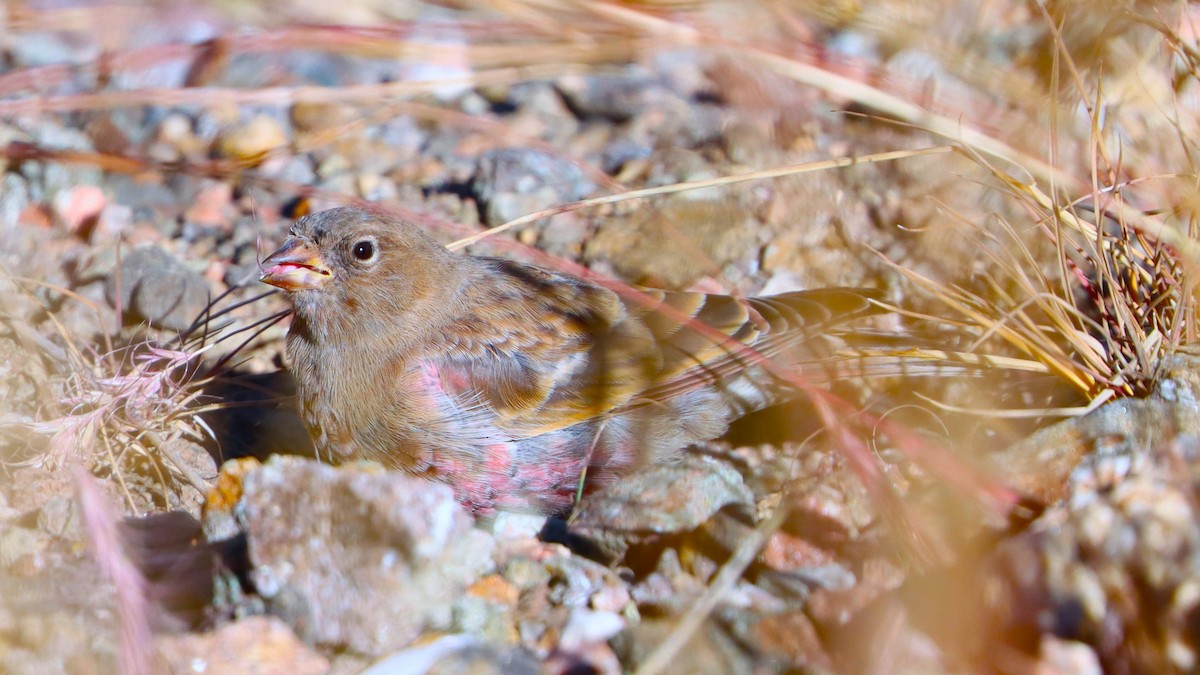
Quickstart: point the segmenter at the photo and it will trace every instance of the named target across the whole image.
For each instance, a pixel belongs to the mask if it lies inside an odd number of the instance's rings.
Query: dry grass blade
[[[1024,300],[1022,305],[1014,308],[1000,307],[993,301],[964,289],[950,287],[941,282],[899,265],[893,265],[893,269],[945,306],[952,316],[965,319],[968,325],[978,330],[981,340],[995,336],[1042,366],[1045,370],[1061,378],[1083,394],[1090,397],[1096,393],[1097,376],[1080,367],[1058,339],[1062,334],[1034,321],[1026,311],[1026,307],[1048,297],[1043,294]],[[1020,370],[1032,370],[1026,360],[1014,360],[997,353],[996,355],[976,355],[990,366],[1000,368],[1018,364]],[[1051,300],[1042,304],[1056,311],[1064,311],[1061,303]],[[1079,335],[1074,330],[1070,335]],[[927,355],[936,357],[935,352]]]
[[[102,571],[112,582],[116,590],[120,638],[119,660],[121,672],[133,675],[143,675],[151,672],[150,657],[152,634],[149,617],[150,609],[147,599],[147,584],[142,575],[126,555],[117,527],[115,518],[106,506],[103,494],[87,471],[75,467],[74,474],[81,512],[95,558]]]
[[[900,121],[923,129],[954,142],[961,143],[979,152],[1021,164],[1043,179],[1065,184],[1074,182],[1071,176],[991,135],[985,133],[959,118],[948,117],[931,112],[903,97],[862,81],[835,73],[826,68],[783,55],[756,45],[735,43],[679,21],[663,18],[630,7],[598,2],[576,2],[577,6],[602,18],[654,37],[658,41],[688,46],[703,45],[718,49],[726,49],[768,70],[839,97],[845,97]]]
[[[715,576],[705,592],[680,619],[675,629],[639,666],[634,675],[656,675],[667,670],[680,651],[684,648],[726,595],[730,592],[771,536],[781,527],[788,517],[788,509],[781,507],[770,517],[758,525],[750,536],[743,540],[738,548]]]
[[[844,157],[724,177],[686,182],[636,190],[631,190],[612,195],[583,200],[546,209],[529,214],[451,243],[448,247],[452,250],[459,250],[491,236],[525,224],[567,212],[604,205],[707,188],[727,186],[750,181],[764,180],[871,163],[894,161],[921,156],[948,153],[954,149],[950,146],[935,146],[920,149],[886,152],[854,157]]]
[[[1033,181],[1014,177],[1023,167],[1008,172],[970,147],[961,151],[983,167],[1010,197],[1028,213],[1030,224],[1056,252],[1059,277],[1051,279],[1042,270],[1044,262],[1023,243],[1016,226],[997,218],[1001,232],[991,232],[983,224],[971,224],[997,248],[986,250],[992,261],[981,291],[946,284],[898,264],[891,267],[947,310],[945,316],[926,319],[965,328],[976,337],[968,352],[977,353],[995,341],[1043,366],[1089,401],[1089,405],[1054,412],[1087,411],[1114,396],[1144,396],[1154,389],[1163,357],[1194,340],[1196,245],[1186,228],[1136,210],[1127,203],[1123,192],[1140,181],[1116,182],[1119,169],[1111,166],[1097,138],[1102,131],[1092,115],[1093,178],[1091,194],[1073,198],[1049,195]],[[990,365],[1006,370],[1013,362],[997,359]],[[1100,110],[1099,95],[1088,109]]]
[[[1086,415],[1113,398],[1111,390],[1103,392],[1087,405],[1080,407],[1056,408],[1026,408],[1003,410],[994,408],[980,409],[973,409],[952,405],[936,400],[919,392],[915,392],[917,397],[944,411],[997,418],[1018,419],[1053,417],[1072,417]]]

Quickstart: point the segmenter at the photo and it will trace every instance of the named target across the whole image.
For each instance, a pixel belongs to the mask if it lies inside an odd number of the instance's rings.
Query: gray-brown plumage
[[[783,365],[810,362],[839,343],[823,334],[832,326],[874,311],[869,290],[831,289],[740,300],[728,296],[647,290],[633,298],[553,270],[507,260],[455,255],[409,223],[355,208],[338,208],[297,221],[284,245],[264,261],[263,281],[287,290],[295,311],[287,346],[304,417],[318,450],[330,459],[368,458],[449,483],[462,503],[478,513],[507,508],[560,512],[570,505],[585,471],[588,485],[607,481],[646,462],[671,458],[687,445],[721,435],[734,418],[771,404],[790,389],[766,371],[744,346]]]

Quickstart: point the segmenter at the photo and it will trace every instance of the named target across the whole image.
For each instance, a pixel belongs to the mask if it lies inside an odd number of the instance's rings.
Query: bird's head
[[[378,320],[395,319],[409,313],[433,309],[439,301],[448,299],[461,283],[464,260],[450,252],[411,223],[357,208],[343,207],[317,213],[296,221],[283,245],[261,262],[261,281],[287,291],[298,315],[309,323],[319,321],[331,325],[373,323]]]

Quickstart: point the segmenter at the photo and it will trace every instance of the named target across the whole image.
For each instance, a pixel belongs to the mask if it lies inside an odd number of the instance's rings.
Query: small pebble
[[[90,185],[79,185],[56,194],[53,203],[54,215],[68,230],[79,236],[87,237],[96,223],[101,212],[106,207],[106,197],[100,188]]]
[[[261,161],[266,153],[284,148],[288,143],[287,135],[278,121],[265,115],[259,115],[222,133],[219,139],[218,146],[220,153],[224,156],[248,162]]]

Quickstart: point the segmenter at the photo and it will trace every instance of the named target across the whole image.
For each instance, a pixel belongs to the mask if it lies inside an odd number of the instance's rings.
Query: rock
[[[535,675],[542,671],[533,656],[523,649],[504,649],[483,643],[471,635],[453,634],[441,637],[429,643],[392,654],[363,671],[362,675],[395,675],[399,674],[430,675],[437,673],[479,675]]]
[[[265,115],[259,115],[230,128],[220,134],[217,146],[221,155],[253,164],[260,162],[270,152],[286,148],[289,142],[282,125],[273,118]]]
[[[456,651],[441,657],[429,668],[428,675],[531,675],[545,671],[539,667],[537,660],[526,650],[519,648],[505,649],[488,645],[481,645]]]
[[[544,566],[529,558],[523,557],[515,557],[504,565],[502,572],[505,579],[522,592],[545,586],[550,578],[550,573]]]
[[[316,174],[320,179],[325,180],[344,175],[354,173],[354,167],[351,161],[346,156],[339,153],[331,153],[321,160],[316,170]]]
[[[425,631],[446,629],[451,623],[454,598],[493,566],[491,537],[476,529],[447,486],[370,466],[333,467],[300,458],[276,457],[244,479],[241,508],[245,515],[253,582],[272,612],[284,619],[308,642],[375,656],[406,646]]]
[[[763,563],[772,569],[785,572],[790,572],[828,565],[834,560],[833,554],[826,549],[821,548],[804,539],[782,531],[777,531],[769,538],[760,555]]]
[[[473,184],[475,195],[483,209],[486,222],[493,226],[548,207],[581,199],[595,188],[585,177],[581,169],[571,162],[538,150],[519,148],[507,148],[487,152],[480,158]]]
[[[192,119],[181,113],[174,113],[164,117],[160,123],[157,132],[155,142],[170,150],[168,154],[164,158],[174,159],[197,157],[202,155],[206,147],[206,143],[195,134]]]
[[[387,203],[399,201],[399,189],[391,179],[372,173],[359,173],[357,180],[357,192],[366,201]]]
[[[65,496],[58,495],[50,498],[38,512],[37,521],[39,529],[48,534],[58,537],[70,535],[74,537],[79,535],[79,520],[75,507],[74,501]]]
[[[1195,356],[1183,354],[1173,354],[1164,358],[1160,367],[1161,375],[1155,384],[1154,397],[1194,411],[1200,411],[1200,364]]]
[[[615,138],[604,147],[601,156],[601,166],[605,172],[614,175],[621,171],[624,166],[632,162],[648,160],[652,155],[654,151],[653,147],[647,143],[636,141],[626,137],[622,136]]]
[[[691,100],[712,96],[713,85],[706,72],[715,58],[719,58],[715,52],[701,47],[682,47],[675,49],[667,48],[656,50],[651,58],[655,75],[668,89],[682,98]]]
[[[561,77],[555,85],[575,114],[582,118],[601,118],[619,123],[627,121],[644,112],[652,98],[670,94],[655,84],[647,74],[601,74]]]
[[[133,222],[133,210],[128,206],[109,202],[98,216],[96,224],[91,233],[91,241],[96,242],[110,242],[116,240],[121,234],[131,229]]]
[[[505,119],[505,126],[520,136],[540,139],[557,147],[564,147],[575,140],[581,126],[577,118],[568,108],[559,92],[548,82],[531,81],[514,84],[508,88],[506,99],[499,105],[515,107],[515,111]]]
[[[1003,476],[1010,484],[1047,503],[1055,502],[1068,494],[1067,477],[1082,464],[1087,465],[1101,459],[1144,454],[1145,430],[1154,430],[1169,437],[1178,434],[1200,435],[1200,416],[1196,415],[1195,395],[1187,378],[1195,378],[1174,361],[1172,377],[1165,377],[1156,394],[1148,399],[1122,399],[1101,407],[1085,416],[1067,420],[1043,429],[990,458],[999,476]]]
[[[94,186],[80,185],[57,193],[54,198],[52,207],[55,215],[60,223],[73,233],[86,239],[97,223],[101,212],[106,207],[106,199],[102,190]]]
[[[629,590],[632,600],[637,603],[638,611],[650,616],[678,615],[694,604],[705,590],[704,582],[683,570],[679,557],[679,551],[669,547],[664,549],[658,559],[655,569],[632,585]]]
[[[653,100],[644,113],[632,119],[625,131],[630,137],[658,148],[670,147],[681,148],[698,148],[720,141],[727,120],[716,106],[688,101],[671,94],[662,96]]]
[[[238,535],[244,527],[244,523],[240,520],[243,515],[239,508],[244,492],[245,477],[261,468],[261,464],[255,457],[242,457],[226,461],[220,466],[217,478],[213,486],[206,495],[202,510],[203,531],[207,540],[213,542],[229,539]]]
[[[12,634],[0,640],[0,672],[16,675],[40,675],[44,673],[93,673],[116,672],[116,660],[111,652],[113,636],[90,631],[100,628],[95,621],[89,622],[79,616],[80,611],[60,610],[48,613],[27,614],[17,619]]]
[[[667,671],[675,673],[756,673],[752,660],[713,619],[708,619],[671,661]],[[621,662],[626,670],[635,671],[678,627],[677,621],[668,619],[657,619],[637,623],[613,639],[616,652],[621,658]]]
[[[839,573],[829,568],[833,573],[826,581],[825,587],[817,587],[812,591],[805,610],[809,617],[819,625],[830,629],[846,625],[851,619],[884,595],[898,588],[904,581],[904,572],[888,561],[875,558],[862,562],[857,575],[849,575],[849,580],[853,585],[844,584],[846,572]]]
[[[313,167],[311,156],[306,155],[298,155],[288,158],[276,168],[273,177],[284,183],[292,183],[298,185],[306,185],[316,182],[317,175]]]
[[[39,404],[39,383],[47,380],[48,374],[45,362],[36,354],[36,350],[27,349],[11,338],[0,338],[0,400],[5,401],[7,408],[0,416],[4,423],[30,422],[34,420]],[[0,280],[0,294],[19,292],[11,281]],[[0,513],[7,513],[9,505],[8,499],[4,499],[0,509]],[[14,312],[13,320],[29,320]],[[8,456],[14,460],[21,455],[14,453]]]
[[[298,131],[307,132],[320,132],[330,130],[353,121],[357,113],[354,108],[337,103],[319,102],[301,102],[294,103],[289,112],[291,123]]]
[[[733,505],[752,510],[753,496],[740,474],[727,463],[689,454],[677,463],[651,465],[605,486],[586,496],[570,525],[570,532],[594,543],[607,555],[619,557],[630,544],[644,541],[659,535],[688,532],[697,528],[723,508]]]
[[[545,525],[547,517],[539,515],[507,512],[498,512],[484,527],[499,541],[526,539],[536,538]]]
[[[186,330],[210,303],[210,290],[202,276],[159,247],[151,245],[133,249],[122,258],[119,273],[110,274],[106,286],[106,298],[115,306],[120,302],[127,322],[145,321],[156,327],[179,331]]]
[[[725,612],[723,617],[731,633],[756,656],[756,663],[777,672],[833,672],[833,661],[825,651],[820,634],[810,617],[802,610],[769,614],[741,611]]]
[[[1037,665],[1036,673],[1072,673],[1080,675],[1102,675],[1104,671],[1094,650],[1081,642],[1066,640],[1047,634],[1042,638],[1039,653],[1040,661]]]
[[[273,617],[256,616],[243,619],[222,626],[210,632],[163,636],[156,639],[155,644],[164,672],[182,673],[186,672],[255,675],[316,675],[328,672],[329,664],[326,659],[305,646],[283,622]]]
[[[703,200],[672,198],[654,208],[637,209],[629,213],[607,219],[586,247],[585,255],[589,263],[603,261],[611,264],[618,275],[628,281],[657,287],[682,288],[704,275],[719,275],[727,266],[752,267],[756,255],[758,226],[746,209],[734,199]]]
[[[54,162],[29,161],[20,163],[20,173],[28,179],[32,198],[36,201],[52,201],[57,192],[81,185],[101,185],[105,173],[97,166],[82,163],[74,164]],[[89,153],[95,151],[90,139],[80,128],[62,127],[42,122],[31,129],[31,140],[34,144],[49,149],[75,151]]]
[[[7,242],[17,231],[21,215],[29,207],[31,200],[27,180],[14,173],[4,173],[0,180],[0,241]]]
[[[184,229],[184,235],[186,239],[190,229],[194,228],[205,229],[215,229],[219,231],[228,231],[232,212],[233,187],[230,183],[223,181],[206,181],[198,192],[184,213],[185,224]]]
[[[994,636],[1050,634],[1087,645],[1099,659],[1104,671],[1157,672],[1195,672],[1200,665],[1200,638],[1195,623],[1200,610],[1200,435],[1176,435],[1167,427],[1138,426],[1138,435],[1127,439],[1131,452],[1086,460],[1071,474],[1069,498],[1052,506],[1025,532],[1000,544],[982,576],[979,593]],[[1036,643],[1019,647],[1036,650]]]
[[[579,608],[572,611],[562,634],[559,644],[545,664],[545,670],[551,672],[587,672],[608,675],[617,675],[623,672],[619,659],[608,644],[609,639],[621,632],[625,625],[625,621],[613,613]]]
[[[0,534],[0,569],[8,569],[25,557],[35,555],[45,544],[46,537],[33,530],[20,527],[10,527]]]
[[[560,554],[554,555],[543,561],[545,569],[550,573],[549,598],[554,604],[570,609],[594,607],[594,600],[598,594],[606,601],[613,597],[612,588],[626,588],[626,582],[619,577],[615,571],[594,561],[575,555]]]
[[[111,203],[129,207],[132,211],[131,217],[133,222],[147,224],[155,228],[164,236],[173,236],[175,227],[175,219],[181,201],[193,199],[199,180],[191,177],[179,177],[170,179],[170,185],[154,177],[133,177],[117,175],[111,177],[107,184],[111,197]]]
[[[407,116],[396,116],[365,130],[367,137],[375,143],[382,144],[392,149],[410,162],[419,162],[423,157],[422,148],[428,140],[429,134],[415,118]]]
[[[563,631],[560,643],[560,648],[568,650],[577,650],[590,643],[604,642],[622,631],[625,626],[625,621],[618,615],[609,611],[599,611],[583,608],[577,608],[572,611],[567,624]]]
[[[468,588],[466,594],[455,601],[454,628],[481,637],[491,644],[515,644],[518,638],[514,615],[520,595],[518,589],[501,576],[494,574],[483,578]]]

